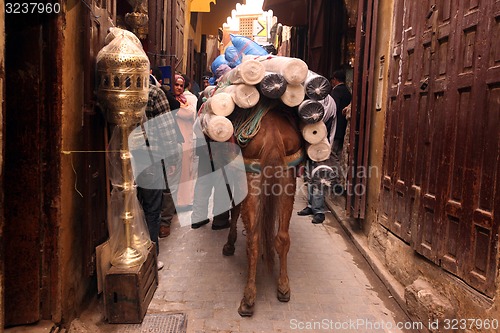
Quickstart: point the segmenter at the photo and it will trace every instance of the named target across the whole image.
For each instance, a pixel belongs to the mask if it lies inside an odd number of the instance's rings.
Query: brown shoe
[[[159,238],[164,238],[169,236],[170,234],[170,226],[161,225],[160,228],[159,234]]]

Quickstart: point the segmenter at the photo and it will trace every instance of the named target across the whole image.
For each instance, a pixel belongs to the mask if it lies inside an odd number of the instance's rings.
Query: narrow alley
[[[238,226],[237,248],[234,257],[223,257],[222,248],[226,241],[228,229],[217,231],[211,230],[210,224],[195,230],[188,227],[181,227],[178,221],[173,224],[171,236],[160,240],[160,258],[166,265],[159,273],[159,284],[142,325],[106,324],[99,313],[104,313],[101,304],[72,324],[71,332],[182,332],[183,323],[187,332],[322,332],[418,332],[404,327],[418,327],[418,323],[412,323],[395,301],[347,236],[332,214],[328,213],[324,224],[315,225],[310,222],[310,217],[297,216],[295,212],[303,208],[305,204],[303,185],[298,187],[290,231],[291,239],[288,270],[292,292],[290,303],[280,303],[276,296],[276,266],[273,275],[261,263],[258,269],[257,288],[257,297],[254,316],[249,318],[240,317],[237,310],[246,280],[246,267],[245,238],[241,219]],[[172,316],[177,325],[172,325]],[[403,329],[398,329],[396,325],[402,325]]]
[[[351,332],[500,332],[500,0],[463,1],[443,0],[49,0],[32,3],[0,0],[0,96],[3,102],[0,108],[0,333]],[[247,290],[243,313],[254,317],[241,317],[238,311],[247,281],[246,235],[240,219],[235,255],[226,258],[222,252],[229,230],[212,230],[211,223],[192,230],[188,211],[173,220],[170,236],[160,240],[159,257],[164,269],[156,271],[153,246],[148,248],[147,229],[155,242],[160,193],[138,196],[132,185],[165,188],[157,161],[163,160],[162,173],[173,193],[177,183],[191,182],[201,137],[218,142],[239,143],[247,172],[270,166],[297,166],[304,157],[320,168],[322,185],[332,178],[333,193],[325,197],[330,212],[315,219],[296,215],[306,206],[304,186],[300,178],[290,225],[291,245],[287,260],[292,299],[282,303],[289,296],[285,278],[278,293],[278,259],[272,273],[257,255],[257,298],[253,309],[253,283]],[[181,211],[193,206],[195,199],[178,193],[171,198]],[[211,163],[201,175],[215,174],[217,164],[225,165],[218,155],[204,151]],[[292,211],[291,194],[280,202],[267,207]],[[127,319],[114,320],[109,304],[119,304],[112,309]],[[259,205],[249,201],[249,215]],[[145,156],[144,169],[134,164]],[[131,320],[125,304],[134,306]],[[271,151],[280,155],[268,164]]]

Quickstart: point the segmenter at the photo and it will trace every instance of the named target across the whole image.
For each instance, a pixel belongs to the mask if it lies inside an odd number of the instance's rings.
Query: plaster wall
[[[231,16],[232,10],[236,8],[236,3],[244,3],[240,0],[218,0],[216,4],[217,5],[211,4],[211,11],[207,13],[200,13],[201,21],[201,34],[212,35],[217,35],[218,29],[220,27],[226,22],[227,18]]]
[[[195,52],[201,52],[201,47],[202,25],[203,13],[191,13],[191,2],[187,1],[186,3],[184,35],[185,37],[183,47],[183,54],[188,55],[188,40],[193,40],[193,47]],[[183,57],[182,72],[185,73],[187,66],[187,57]],[[194,22],[190,19],[194,16],[192,15],[198,15]]]
[[[408,311],[415,320],[426,322],[438,319],[442,320],[446,318],[463,319],[472,318],[490,319],[500,318],[498,299],[498,290],[495,298],[491,299],[483,295],[467,285],[463,281],[448,273],[423,257],[419,255],[397,237],[380,225],[374,224],[370,232],[370,247],[383,261],[388,271],[403,287],[405,291],[403,297]],[[499,330],[482,330],[482,332],[496,332]]]
[[[201,42],[201,26],[202,26],[200,17],[201,17],[200,13],[193,13],[189,12],[188,11],[186,20],[187,32],[187,39],[192,39],[194,42],[194,49],[196,52],[200,52]],[[194,22],[191,19],[193,15],[197,15],[197,18],[195,22],[195,26],[193,27]]]
[[[376,48],[374,81],[374,93],[371,97],[373,100],[371,114],[371,124],[369,146],[369,156],[370,176],[367,183],[367,195],[366,220],[363,226],[364,233],[369,233],[372,225],[377,220],[383,161],[385,120],[387,104],[387,92],[389,81],[388,66],[387,64],[391,57],[390,46],[391,34],[393,21],[392,14],[394,5],[392,0],[380,0],[377,27],[377,35]],[[377,103],[382,107],[377,110]],[[379,100],[376,99],[379,95]]]

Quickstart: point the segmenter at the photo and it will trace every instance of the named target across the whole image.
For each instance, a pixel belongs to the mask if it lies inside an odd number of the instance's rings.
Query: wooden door
[[[425,0],[421,2],[398,0],[395,7],[395,27],[390,68],[390,82],[385,141],[380,220],[387,228],[407,242],[418,252],[490,297],[494,296],[498,249],[500,193],[500,167],[498,162],[500,133],[500,47],[497,42],[500,35],[500,0],[468,0],[459,2],[451,0]]]
[[[188,39],[187,41],[186,64],[186,73],[185,73],[190,80],[193,80],[194,78],[195,59],[194,56],[194,40],[192,39]]]
[[[184,0],[165,0],[164,6],[165,10],[164,9],[163,23],[165,27],[164,34],[162,38],[163,42],[163,46],[162,53],[164,53],[161,65],[167,66],[171,66],[172,70],[172,76],[177,71],[181,70],[180,65],[182,64],[183,56],[184,20],[185,22],[185,4]]]
[[[175,68],[172,70],[182,72],[182,63],[185,57],[184,52],[184,36],[185,14],[185,0],[175,0],[174,19],[175,17],[175,28],[173,37],[174,45],[173,53],[176,55],[176,59]]]
[[[45,50],[43,44],[55,27],[54,22],[48,19],[35,18],[30,15],[12,15],[6,15],[5,26],[6,34],[5,59],[6,79],[5,108],[5,169],[3,189],[5,200],[5,221],[3,233],[5,264],[4,297],[6,326],[34,323],[42,317],[41,300],[48,306],[50,298],[43,298],[51,279],[51,264],[56,262],[55,250],[57,240],[54,236],[54,226],[49,217],[53,191],[57,186],[57,177],[51,180],[44,178],[58,167],[49,159],[55,152],[57,139],[60,135],[57,119],[49,120],[45,92],[56,79],[53,73],[57,43],[52,41]],[[46,129],[44,125],[47,121],[56,128],[49,136],[56,141],[45,141]],[[45,253],[47,259],[42,258],[41,253]]]
[[[85,49],[89,51],[85,55],[84,82],[83,129],[83,150],[90,153],[83,153],[83,162],[85,166],[83,177],[83,191],[84,205],[82,230],[83,234],[83,256],[82,260],[85,276],[92,276],[96,274],[96,246],[104,242],[108,238],[107,222],[107,208],[109,189],[109,182],[106,175],[106,156],[103,152],[106,148],[106,123],[101,110],[96,107],[94,94],[95,88],[95,72],[96,56],[104,45],[104,41],[112,22],[111,18],[116,16],[116,6],[114,1],[108,0],[100,8],[97,2],[92,3],[94,16],[88,10],[85,19]]]
[[[356,32],[356,53],[354,69],[352,108],[350,126],[349,167],[347,177],[347,195],[346,206],[348,215],[357,219],[364,219],[366,206],[368,167],[368,153],[370,133],[370,121],[372,106],[372,94],[374,81],[375,45],[377,28],[378,0],[371,1],[367,0],[358,0],[358,14]]]

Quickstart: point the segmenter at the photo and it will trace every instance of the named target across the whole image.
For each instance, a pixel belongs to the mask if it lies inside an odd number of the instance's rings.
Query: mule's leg
[[[259,237],[258,232],[247,232],[247,251],[248,265],[247,282],[245,287],[244,294],[239,306],[238,313],[242,316],[252,316],[254,311],[254,307],[256,296],[256,273],[258,254],[259,247],[258,243],[259,241]]]
[[[248,268],[247,277],[247,282],[244,291],[244,295],[239,305],[238,313],[242,316],[252,316],[254,311],[254,307],[256,295],[256,278],[257,262],[259,250],[259,239],[260,233],[257,226],[256,215],[258,200],[258,196],[250,191],[243,203],[242,211],[242,215],[245,226],[245,229],[247,233],[247,270]],[[251,174],[248,177],[249,184],[257,184],[255,183],[251,183],[252,179]]]
[[[229,231],[227,243],[224,245],[223,250],[223,255],[227,256],[231,256],[234,255],[235,250],[235,246],[234,245],[237,239],[237,221],[239,217],[240,213],[241,205],[239,204],[237,205],[231,209],[231,220],[230,229]]]
[[[295,181],[293,178],[293,187],[291,181],[289,184],[284,190],[286,191],[282,200],[283,205],[280,209],[280,217],[279,228],[275,240],[275,248],[279,256],[280,262],[280,269],[278,281],[277,296],[278,300],[282,302],[288,302],[290,299],[290,289],[287,271],[287,256],[290,247],[289,226],[292,210],[293,212],[294,195],[288,195],[291,193],[295,193]]]

